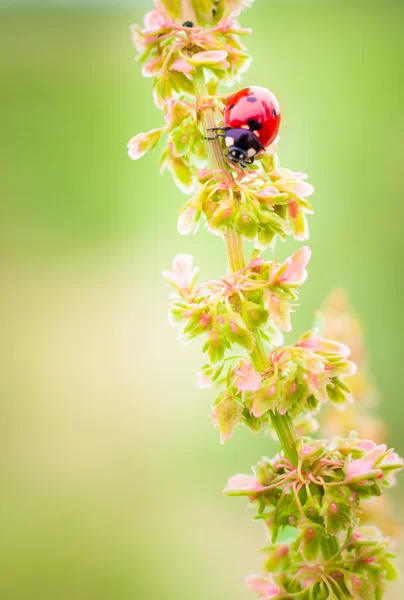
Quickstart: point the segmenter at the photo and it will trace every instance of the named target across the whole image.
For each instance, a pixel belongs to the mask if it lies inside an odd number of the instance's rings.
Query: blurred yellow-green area
[[[223,448],[209,418],[213,392],[196,390],[195,375],[202,363],[199,344],[182,348],[167,321],[167,294],[160,275],[177,252],[193,253],[203,279],[221,276],[226,266],[223,242],[203,229],[196,236],[182,237],[176,231],[177,212],[185,200],[167,175],[157,175],[158,150],[135,164],[126,157],[126,143],[135,133],[162,125],[162,117],[151,100],[151,81],[142,79],[130,41],[129,26],[151,8],[152,1],[107,4],[50,2],[47,7],[14,1],[0,6],[1,239],[0,516],[0,599],[8,600],[246,599],[252,596],[242,585],[243,576],[261,569],[259,549],[268,542],[242,500],[226,498],[220,493],[230,475],[248,471],[261,455],[272,455],[278,446],[268,437],[239,430]],[[404,203],[402,195],[404,118],[403,33],[404,6],[400,1],[256,0],[253,8],[242,15],[241,23],[255,32],[247,42],[255,60],[242,83],[271,87],[284,109],[280,151],[282,165],[307,172],[316,189],[313,201],[316,213],[310,220],[313,256],[294,322],[294,337],[311,327],[313,314],[334,287],[345,287],[364,322],[373,371],[382,395],[380,414],[390,426],[390,443],[403,455],[403,239]],[[275,255],[281,259],[298,247],[296,241],[278,245]],[[404,493],[403,483],[395,493],[399,509]],[[399,586],[388,597],[402,599]]]

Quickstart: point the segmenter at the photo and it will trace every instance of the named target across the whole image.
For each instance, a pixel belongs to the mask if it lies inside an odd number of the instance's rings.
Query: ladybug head
[[[259,141],[258,137],[249,129],[241,128],[231,128],[226,132],[225,141],[228,152],[227,156],[234,162],[249,164],[254,163],[254,158],[263,148]]]
[[[228,149],[228,156],[233,160],[236,162],[244,162],[246,161],[248,157],[246,152],[236,146],[230,146]]]

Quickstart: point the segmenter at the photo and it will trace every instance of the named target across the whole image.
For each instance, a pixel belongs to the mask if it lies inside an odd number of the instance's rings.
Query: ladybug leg
[[[219,138],[226,138],[226,135],[224,134],[218,134],[218,132],[215,136],[211,137],[205,137],[204,139],[211,141],[215,140]]]

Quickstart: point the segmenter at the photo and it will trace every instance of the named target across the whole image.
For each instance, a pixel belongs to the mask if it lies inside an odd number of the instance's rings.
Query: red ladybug
[[[228,151],[227,157],[244,167],[248,164],[252,164],[257,154],[262,151],[272,143],[276,137],[280,128],[281,116],[278,101],[272,92],[265,88],[257,86],[253,86],[244,88],[231,96],[227,101],[224,111],[224,120],[227,127],[212,128],[211,131],[222,131],[226,132],[217,134],[218,137],[223,137]]]

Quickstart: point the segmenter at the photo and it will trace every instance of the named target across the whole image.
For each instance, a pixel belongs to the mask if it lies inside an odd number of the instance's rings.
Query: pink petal
[[[173,70],[187,74],[193,71],[194,67],[188,62],[182,58],[181,57],[176,59],[170,68]]]
[[[238,474],[229,479],[226,489],[243,490],[250,491],[257,491],[262,487],[258,484],[254,475]]]
[[[280,587],[276,585],[271,577],[267,578],[263,576],[255,575],[251,575],[245,578],[245,582],[247,586],[257,593],[258,597],[264,599],[268,599],[273,598],[280,597],[281,591]]]
[[[156,58],[151,60],[145,64],[142,70],[142,75],[145,77],[152,77],[156,75],[160,70],[161,64],[161,59],[162,58],[158,57]]]
[[[377,445],[376,443],[370,440],[362,440],[357,444],[358,446],[358,448],[367,452],[374,449]]]
[[[190,57],[189,61],[193,64],[197,65],[210,64],[215,64],[220,62],[226,59],[228,55],[228,52],[224,50],[218,50],[214,51],[205,51],[199,52]]]
[[[297,285],[301,285],[305,280],[307,276],[305,269],[311,257],[311,251],[308,246],[304,246],[284,262],[287,264],[287,268],[282,278],[282,281],[286,281]]]
[[[299,286],[304,283],[304,282],[307,277],[307,273],[305,269],[311,257],[311,251],[308,246],[304,246],[290,257],[280,266],[273,270],[271,277],[271,285],[283,285]]]
[[[197,386],[201,389],[206,389],[212,386],[212,380],[209,376],[202,372],[197,373]]]
[[[259,374],[255,371],[251,363],[247,362],[243,362],[240,366],[236,371],[236,377],[235,384],[240,391],[257,391],[261,386],[261,378]]]
[[[373,471],[377,462],[382,455],[386,452],[387,448],[386,444],[382,444],[375,447],[367,453],[360,459],[351,461],[349,465],[347,474],[348,478],[352,478],[361,475],[366,475],[369,471]]]
[[[129,157],[135,160],[139,159],[143,156],[155,146],[158,142],[165,128],[158,128],[150,131],[146,133],[141,133],[132,138],[127,145]]]
[[[292,189],[299,197],[303,198],[311,195],[314,191],[314,187],[310,184],[306,182],[302,181],[299,180],[292,184],[288,184],[288,187]]]
[[[192,207],[188,207],[179,215],[177,225],[178,232],[183,235],[186,235],[190,233],[196,233],[199,225],[195,220],[196,210]]]
[[[317,335],[313,332],[309,332],[311,333],[303,336],[295,345],[295,346],[304,348],[313,352],[322,352],[334,354],[339,354],[341,357],[346,358],[350,356],[351,352],[349,347],[344,344],[337,342],[325,339]]]
[[[152,32],[158,31],[164,27],[166,20],[164,16],[159,11],[156,10],[148,12],[145,16],[144,19],[145,30]]]
[[[244,8],[250,8],[254,0],[228,0],[228,4],[230,8],[232,17],[233,16],[239,16],[241,12]]]
[[[192,277],[193,256],[191,255],[180,254],[174,258],[172,268],[176,279],[180,287],[186,287],[190,284]]]

